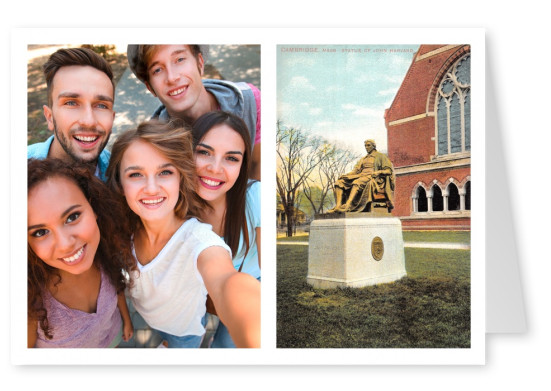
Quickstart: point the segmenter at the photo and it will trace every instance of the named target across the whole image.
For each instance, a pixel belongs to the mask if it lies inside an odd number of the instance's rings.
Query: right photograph
[[[276,197],[277,251],[277,348],[435,348],[468,349],[472,347],[471,324],[471,48],[469,44],[316,45],[277,45]]]

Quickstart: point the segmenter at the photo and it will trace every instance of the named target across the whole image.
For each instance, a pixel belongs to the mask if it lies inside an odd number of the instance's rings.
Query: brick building
[[[395,167],[396,179],[394,215],[400,218],[404,229],[470,230],[470,196],[471,192],[470,163],[470,110],[471,106],[470,75],[470,45],[421,45],[415,54],[409,69],[390,107],[385,112],[385,122],[388,140],[388,155]]]

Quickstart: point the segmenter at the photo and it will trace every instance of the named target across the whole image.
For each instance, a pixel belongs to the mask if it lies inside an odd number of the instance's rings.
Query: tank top
[[[111,343],[117,336],[122,326],[122,319],[117,304],[117,295],[116,290],[105,273],[101,269],[100,274],[101,278],[100,289],[97,300],[96,313],[90,313],[70,308],[56,300],[46,288],[43,294],[43,300],[46,310],[52,336],[51,340],[47,339],[39,325],[38,326],[36,347],[41,348],[102,348],[109,347]]]

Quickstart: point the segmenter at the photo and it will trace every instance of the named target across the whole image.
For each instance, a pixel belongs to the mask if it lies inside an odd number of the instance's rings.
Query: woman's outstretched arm
[[[204,280],[207,290],[214,303],[217,313],[221,320],[227,327],[236,347],[260,348],[260,283],[253,277],[245,273],[237,272],[234,268],[228,252],[222,247],[213,246],[202,251],[198,258],[197,267]]]

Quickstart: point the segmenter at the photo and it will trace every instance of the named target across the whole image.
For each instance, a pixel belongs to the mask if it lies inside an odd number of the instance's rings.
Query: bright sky
[[[364,139],[375,139],[378,151],[387,152],[387,139],[384,121],[384,110],[389,108],[419,46],[420,45],[277,45],[277,92],[278,118],[284,125],[299,127],[338,143],[362,155],[366,153],[363,145]]]

